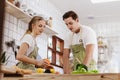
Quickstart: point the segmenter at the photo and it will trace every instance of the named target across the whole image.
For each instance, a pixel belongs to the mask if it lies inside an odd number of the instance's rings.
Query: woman
[[[39,60],[40,61],[36,60],[36,56],[38,51],[38,47],[37,49],[35,38],[38,36],[36,35],[39,35],[44,31],[45,27],[46,23],[45,25],[45,21],[42,17],[38,16],[34,16],[36,17],[33,17],[29,23],[29,25],[28,29],[23,37],[21,41],[21,45],[19,51],[18,49],[17,59],[20,61],[17,66],[20,68],[24,69],[28,69],[35,70],[35,66],[39,66],[44,67],[50,64],[47,63],[49,62],[45,60],[47,59]]]

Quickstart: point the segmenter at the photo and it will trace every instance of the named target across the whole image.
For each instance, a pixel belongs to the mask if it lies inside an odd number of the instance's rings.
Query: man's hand
[[[86,65],[82,64],[77,64],[76,66],[76,70],[84,68],[82,69],[85,69],[87,71],[88,71],[88,67]]]

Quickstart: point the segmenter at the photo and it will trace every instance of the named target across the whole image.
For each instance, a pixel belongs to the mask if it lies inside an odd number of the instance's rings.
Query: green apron
[[[72,70],[76,70],[76,65],[78,64],[82,64],[85,57],[85,49],[83,44],[82,37],[79,41],[80,43],[79,44],[71,45],[71,48],[73,56],[73,63],[71,67],[72,67]],[[91,70],[96,69],[96,64],[94,60],[92,59],[89,65],[88,66],[88,70]],[[81,35],[80,36],[81,38]],[[78,62],[78,60],[79,60],[79,61]]]
[[[27,63],[21,62],[20,62],[16,65],[20,68],[25,69],[35,70],[35,66],[36,65]],[[38,52],[38,48],[39,47],[35,46],[33,51],[28,55],[29,58],[36,59],[36,57]]]

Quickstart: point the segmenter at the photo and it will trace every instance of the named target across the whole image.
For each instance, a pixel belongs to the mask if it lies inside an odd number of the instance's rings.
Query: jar
[[[50,28],[52,28],[52,17],[49,17],[48,23],[47,23]]]
[[[16,5],[19,9],[20,8],[20,4],[19,0],[16,0],[15,3],[15,7]]]
[[[14,4],[14,0],[8,0],[10,3]]]

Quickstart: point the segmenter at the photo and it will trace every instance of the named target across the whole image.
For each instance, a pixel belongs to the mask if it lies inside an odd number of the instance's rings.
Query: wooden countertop
[[[120,73],[107,73],[93,74],[40,74],[36,73],[38,74],[24,75],[24,77],[5,77],[1,80],[120,80]]]

